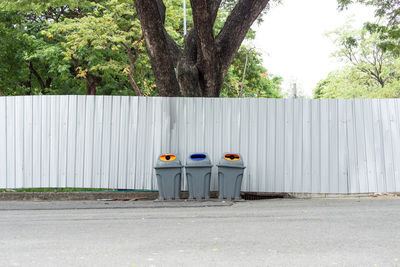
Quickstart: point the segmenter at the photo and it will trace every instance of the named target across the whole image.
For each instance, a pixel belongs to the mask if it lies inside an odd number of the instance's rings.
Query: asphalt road
[[[213,204],[202,203],[196,206],[176,203],[163,206],[159,203],[147,202],[130,202],[106,204],[102,202],[0,202],[0,266],[137,266],[400,266],[400,199],[362,199],[327,199],[295,200],[289,199],[254,201],[233,204],[229,203]]]

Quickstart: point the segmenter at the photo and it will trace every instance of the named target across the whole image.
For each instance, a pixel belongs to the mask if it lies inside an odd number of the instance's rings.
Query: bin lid
[[[217,166],[224,167],[245,168],[242,157],[241,156],[239,153],[224,153],[221,158]]]
[[[158,158],[158,159],[154,168],[158,169],[167,168],[171,168],[182,167],[181,163],[178,156],[175,154],[165,153],[167,154],[161,154]]]
[[[212,167],[212,164],[210,159],[207,153],[190,153],[187,159],[185,167]]]

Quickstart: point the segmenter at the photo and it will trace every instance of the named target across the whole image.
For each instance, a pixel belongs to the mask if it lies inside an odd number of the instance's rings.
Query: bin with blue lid
[[[218,179],[219,195],[219,199],[237,200],[235,201],[241,200],[240,195],[242,181],[245,167],[241,155],[237,153],[224,153],[218,164]]]
[[[212,164],[209,157],[207,153],[191,153],[188,158],[185,167],[188,186],[189,195],[189,199],[197,199],[195,200],[210,199],[210,185]]]
[[[159,193],[159,201],[170,200],[175,200],[181,198],[181,182],[182,166],[180,161],[177,155],[173,154],[164,154],[160,155],[154,168],[156,173],[158,187]]]

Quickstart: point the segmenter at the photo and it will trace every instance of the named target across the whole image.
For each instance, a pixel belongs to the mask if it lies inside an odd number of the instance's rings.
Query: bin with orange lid
[[[158,157],[157,163],[154,168],[156,174],[159,193],[159,201],[169,200],[173,200],[180,199],[181,195],[181,182],[182,166],[178,156],[174,154],[163,154]]]
[[[240,195],[242,181],[245,167],[241,155],[237,153],[224,153],[219,162],[218,167],[218,177],[219,199],[237,200],[235,201],[241,200]]]

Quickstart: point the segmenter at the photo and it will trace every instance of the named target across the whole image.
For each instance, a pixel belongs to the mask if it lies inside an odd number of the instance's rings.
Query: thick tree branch
[[[165,30],[163,23],[163,17],[159,10],[159,3],[155,0],[134,0],[135,6],[140,19],[147,48],[148,53],[150,57],[151,64],[155,77],[160,95],[165,96],[175,96],[180,95],[180,90],[178,82],[175,75],[174,66],[174,61],[170,56],[169,52],[168,38],[166,37]]]
[[[52,82],[52,78],[50,77],[48,77],[46,81],[46,85],[45,83],[46,88],[50,88],[51,82]]]
[[[161,20],[164,25],[165,21],[166,8],[163,2],[163,0],[156,0],[159,14],[160,14]]]
[[[173,62],[174,67],[176,67],[180,56],[182,52],[180,48],[172,38],[167,32],[164,27],[162,29],[164,33],[164,35],[167,41],[168,50],[168,54],[170,58]],[[165,20],[166,8],[163,2],[163,0],[156,0],[158,9],[163,25],[165,24]]]
[[[214,25],[218,12],[220,5],[222,1],[223,0],[207,0],[209,9],[209,13],[211,18],[212,25]]]
[[[196,64],[197,58],[197,35],[195,29],[191,29],[187,34],[185,37],[184,42],[184,48],[185,48],[182,53],[182,56],[188,61],[193,64]]]
[[[165,39],[166,37],[168,51],[168,55],[174,67],[176,67],[180,58],[182,54],[182,50],[181,49],[167,32],[165,29],[166,28],[163,28]]]
[[[46,94],[46,90],[45,90],[47,87],[40,75],[36,70],[34,67],[32,62],[31,61],[27,61],[30,72],[32,74],[35,76],[41,88],[41,91],[44,96]]]
[[[199,97],[204,96],[200,88],[199,79],[199,72],[197,66],[197,35],[194,29],[193,29],[188,32],[185,38],[184,43],[185,48],[179,61],[177,67],[177,71],[178,81],[181,88],[184,96],[189,97]]]
[[[213,27],[211,15],[209,12],[210,8],[207,0],[191,0],[192,10],[193,14],[194,26],[196,30],[198,41],[200,45],[200,49],[202,53],[206,60],[212,60],[208,57],[214,57],[215,51],[215,42],[213,34]]]
[[[216,41],[222,63],[223,63],[222,69],[225,73],[227,71],[235,55],[246,35],[248,31],[253,23],[268,4],[269,0],[239,0],[238,4],[235,7],[232,11],[220,33],[217,35]]]

